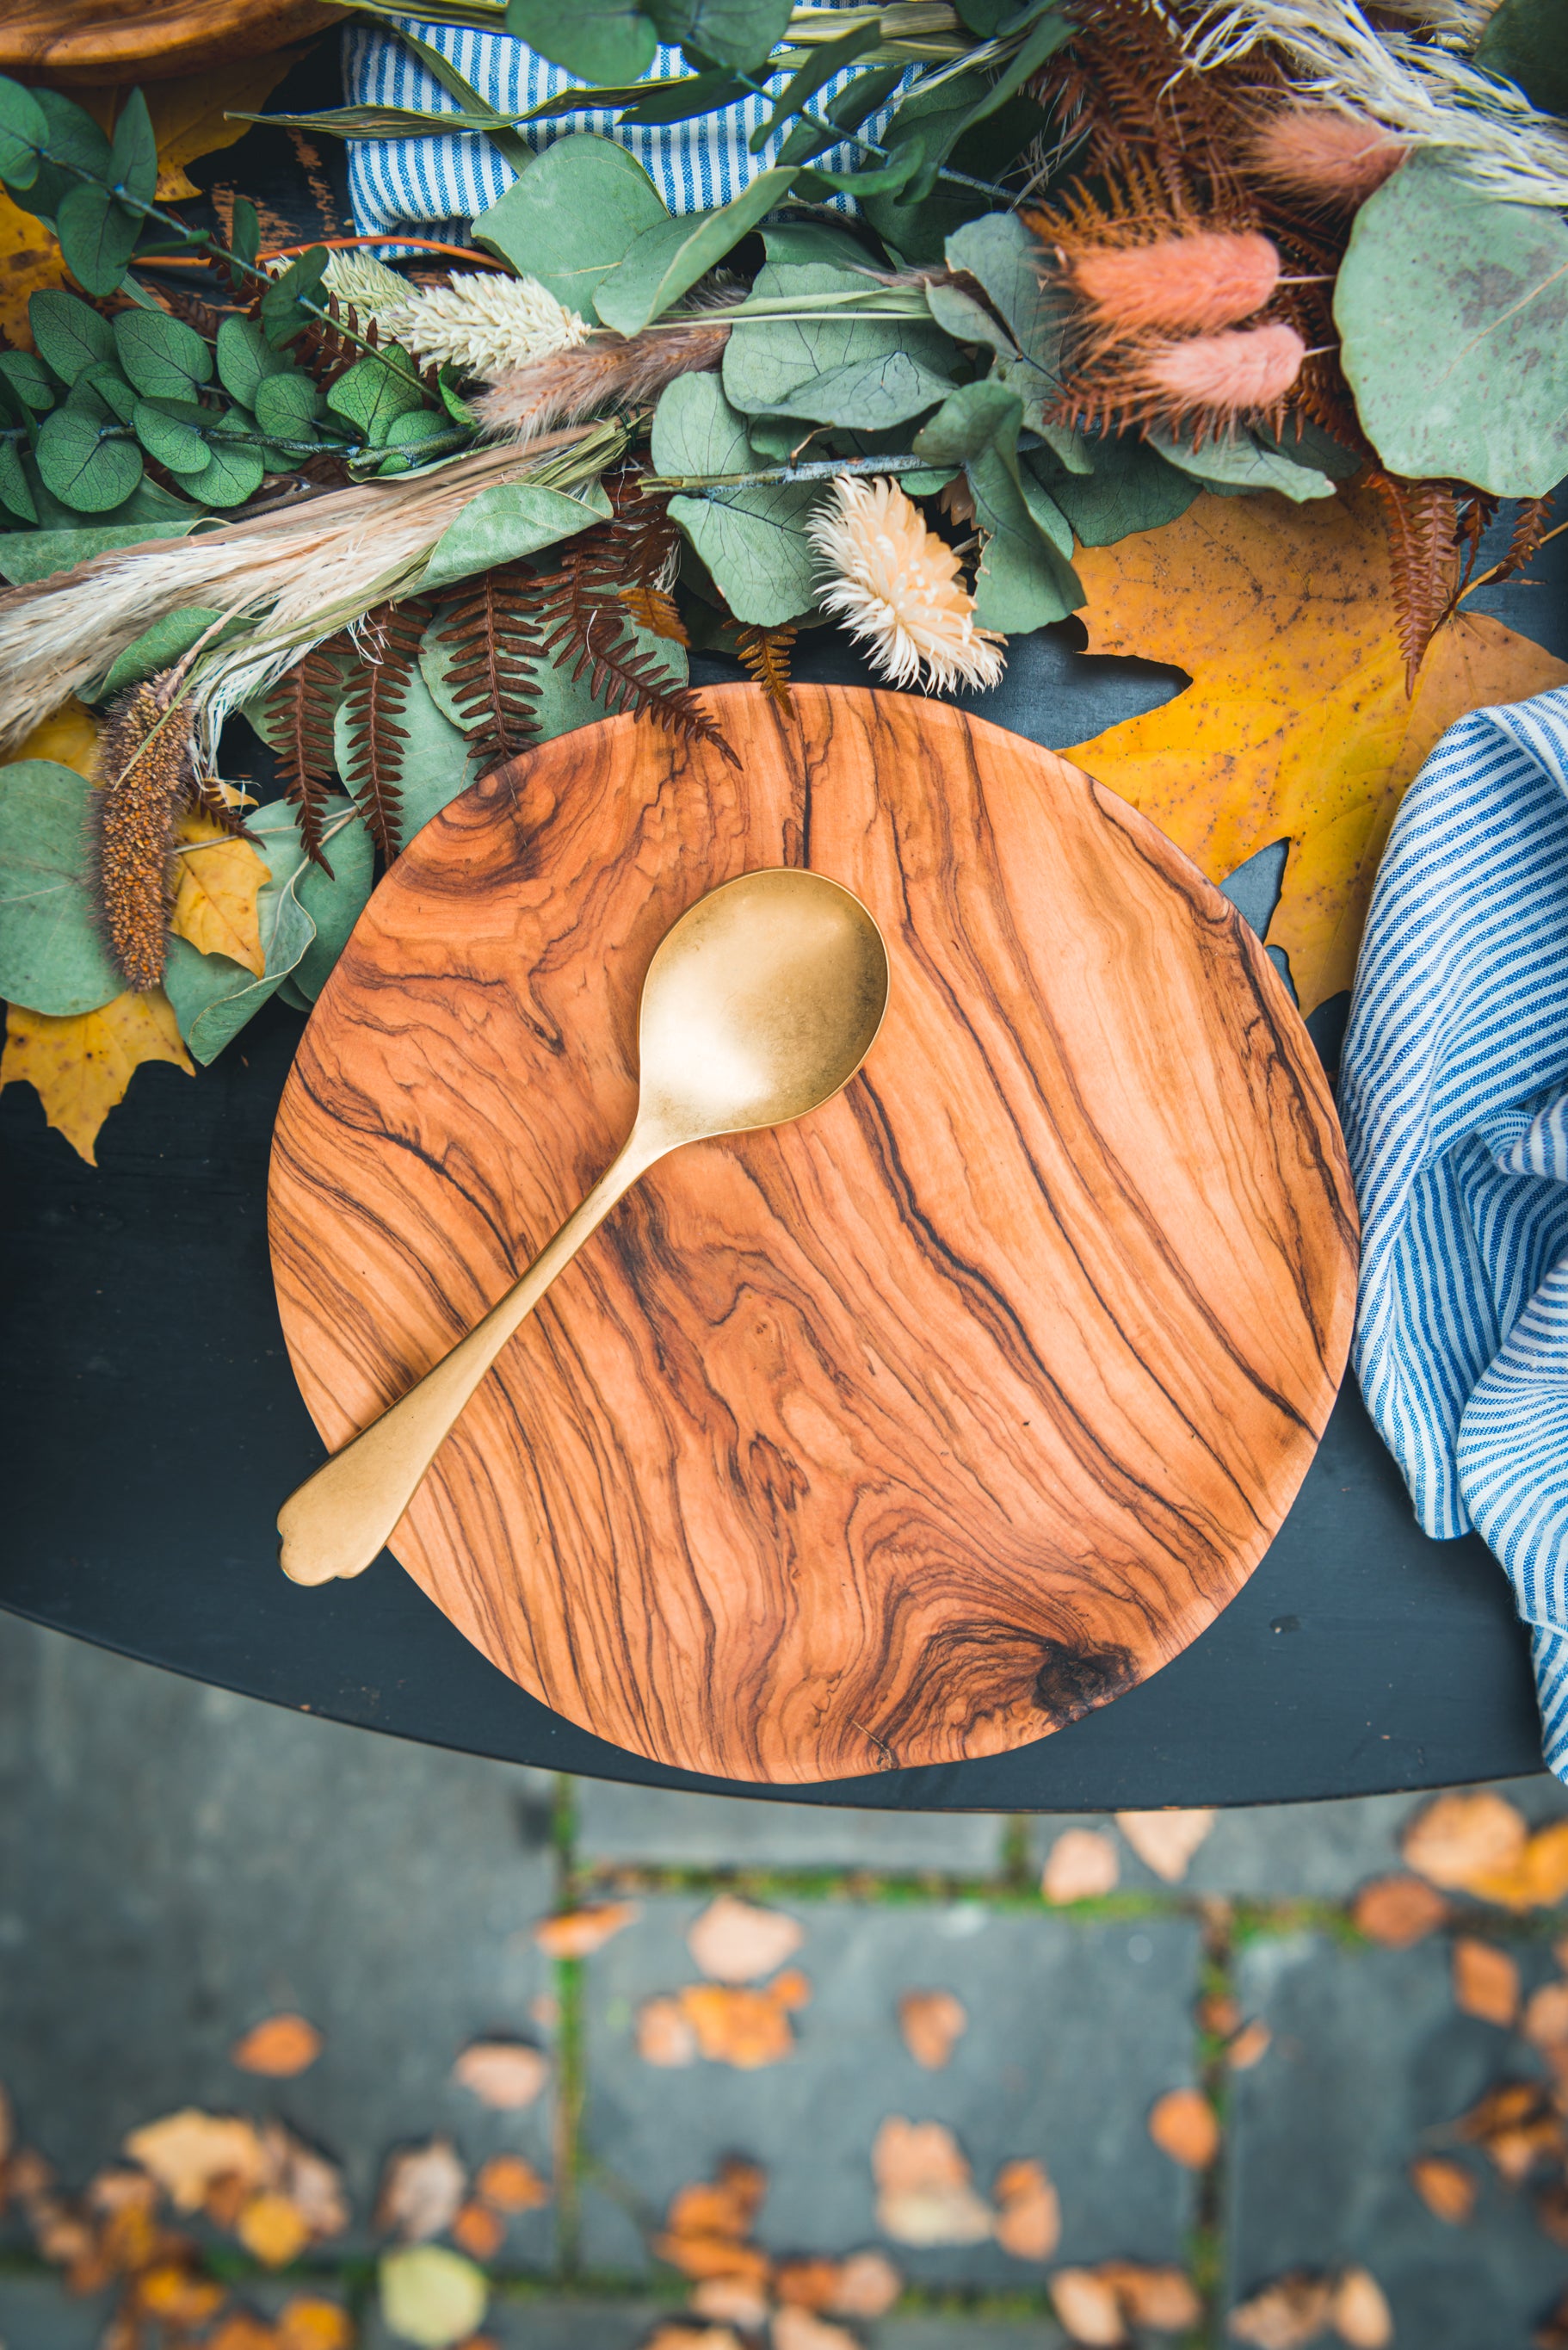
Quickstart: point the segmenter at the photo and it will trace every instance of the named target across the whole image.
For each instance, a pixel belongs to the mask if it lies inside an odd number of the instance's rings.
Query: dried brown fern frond
[[[472,404],[485,430],[527,441],[555,425],[644,403],[681,374],[714,369],[719,364],[731,329],[721,315],[694,318],[689,323],[651,328],[628,338],[606,335],[577,347],[546,355],[501,377],[475,397]]]
[[[160,286],[156,290],[164,307],[175,317],[189,325],[208,341],[214,340],[224,318],[234,313],[225,308],[222,309],[182,286]]]
[[[1379,502],[1390,546],[1397,638],[1405,657],[1407,693],[1413,694],[1420,663],[1435,632],[1451,607],[1459,565],[1456,501],[1452,486],[1440,481],[1412,481],[1376,469],[1367,475],[1367,484]]]
[[[111,706],[98,743],[99,785],[89,805],[93,858],[106,941],[113,963],[129,988],[140,993],[160,983],[165,968],[171,891],[171,861],[177,822],[191,795],[190,738],[192,714],[191,702],[167,702],[158,688],[165,681],[151,680],[132,687]]]
[[[621,600],[638,625],[654,636],[686,646],[690,644],[690,636],[672,594],[667,588],[643,584],[623,586],[618,591]]]
[[[430,607],[418,598],[400,603],[386,603],[368,613],[357,635],[358,662],[350,676],[346,696],[350,714],[350,752],[347,781],[363,818],[389,864],[399,855],[401,844],[401,763],[408,738],[401,721]]]
[[[1532,560],[1546,536],[1553,503],[1552,494],[1522,499],[1519,503],[1509,546],[1491,576],[1494,581],[1501,581],[1515,576]]]
[[[460,722],[483,773],[506,763],[536,740],[537,664],[543,657],[537,612],[538,577],[525,564],[498,566],[465,582],[443,619],[442,637],[452,651],[446,683],[459,709]]]
[[[689,686],[672,684],[653,653],[638,650],[619,590],[613,524],[588,534],[566,548],[559,568],[537,580],[542,650],[575,680],[588,674],[591,692],[613,712],[631,710],[689,743],[702,740],[713,743],[732,764],[740,764],[735,754]]]
[[[798,629],[792,624],[770,627],[745,625],[739,629],[736,641],[737,655],[754,681],[782,711],[790,711],[789,668]]]
[[[279,681],[266,702],[266,713],[286,798],[296,808],[301,841],[308,857],[333,879],[332,868],[321,847],[324,806],[337,785],[334,737],[335,712],[341,691],[341,674],[336,655],[350,650],[347,638],[337,637],[311,649]]]
[[[606,553],[625,585],[666,588],[671,586],[679,565],[681,539],[679,527],[669,514],[669,499],[645,491],[639,469],[628,465],[606,482],[614,511],[606,539]]]

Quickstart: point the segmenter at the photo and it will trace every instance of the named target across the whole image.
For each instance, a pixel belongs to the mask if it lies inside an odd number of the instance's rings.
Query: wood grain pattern
[[[276,50],[344,21],[344,10],[317,0],[7,0],[0,12],[0,69],[26,80],[65,86],[110,81],[146,82],[206,70]]]
[[[545,1702],[614,1742],[665,1762],[744,1780],[805,1782],[992,1752],[1041,1737],[1148,1676],[1211,1621],[1262,1555],[1303,1476],[1344,1371],[1354,1300],[1355,1211],[1337,1126],[1313,1045],[1253,934],[1180,854],[1127,806],[1055,756],[946,706],[896,695],[798,687],[787,718],[748,686],[714,694],[741,769],[621,718],[549,743],[475,786],[420,836],[374,896],[309,1024],[278,1118],[272,1173],[272,1251],[285,1330],[307,1405],[334,1448],[407,1388],[506,1286],[613,1156],[634,1115],[636,1004],[643,971],[670,922],[715,882],[766,863],[805,863],[859,892],[883,926],[893,964],[889,1014],[865,1072],[827,1107],[790,1128],[691,1148],[663,1162],[621,1203],[489,1376],[399,1529],[394,1553],[472,1642]]]

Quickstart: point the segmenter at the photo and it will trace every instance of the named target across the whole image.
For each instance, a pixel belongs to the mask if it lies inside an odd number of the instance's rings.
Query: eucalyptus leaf
[[[690,120],[725,109],[747,95],[747,82],[732,73],[717,70],[647,84],[645,90],[618,112],[619,127],[659,127]]]
[[[782,625],[813,608],[815,598],[815,558],[804,527],[814,499],[810,486],[776,484],[719,491],[707,497],[676,495],[668,508],[703,560],[737,621],[756,626]],[[678,379],[662,392],[653,420],[651,453],[655,469],[663,473],[721,473],[748,470],[753,462],[742,416],[728,402],[715,376],[695,372]]]
[[[261,299],[259,319],[265,336],[271,348],[282,349],[313,322],[313,312],[305,305],[317,303],[329,258],[327,249],[318,244],[291,262],[290,266],[269,286]]]
[[[19,350],[0,350],[0,374],[28,410],[37,413],[47,413],[55,404],[56,391],[49,371],[36,354]]]
[[[757,153],[797,111],[808,105],[818,90],[881,40],[880,20],[876,19],[852,27],[835,40],[813,47],[775,100],[773,114],[752,132],[748,143],[751,153]]]
[[[981,625],[1014,635],[1060,620],[1086,599],[1069,562],[1043,527],[1051,501],[1037,492],[1033,506],[999,447],[992,445],[967,462],[964,468],[975,507],[975,522],[985,537],[975,580],[975,615]]]
[[[592,524],[608,518],[613,509],[597,481],[586,485],[582,494],[570,494],[531,483],[497,485],[479,492],[462,507],[433,549],[419,584],[421,594],[444,588],[456,581],[497,564],[512,561],[572,536]]]
[[[216,338],[215,354],[217,372],[225,390],[238,405],[254,410],[260,387],[270,379],[288,371],[289,361],[269,345],[257,321],[230,316],[221,322]]]
[[[160,538],[184,536],[199,517],[193,512],[189,518],[76,529],[52,529],[0,535],[0,573],[11,585],[25,585],[60,575],[100,553]]]
[[[0,442],[0,506],[25,522],[36,525],[38,519],[38,511],[17,446],[8,440]]]
[[[395,763],[402,811],[401,837],[405,847],[418,832],[473,782],[479,768],[462,730],[437,702],[422,671],[412,677],[398,722],[402,737]],[[346,701],[337,707],[334,725],[335,754],[340,775],[349,773],[358,746],[359,728],[352,704]]]
[[[118,291],[140,233],[140,218],[119,205],[104,187],[87,182],[74,186],[62,199],[56,219],[57,236],[67,268],[87,293],[102,296]]]
[[[246,196],[235,196],[233,208],[230,233],[230,246],[236,259],[245,267],[254,267],[257,265],[260,244],[260,230],[259,216],[254,202]]]
[[[152,201],[158,175],[157,140],[147,102],[140,88],[132,89],[120,106],[114,125],[109,161],[110,184],[123,188],[128,195],[142,204]]]
[[[47,141],[47,120],[34,94],[8,78],[0,77],[0,181],[16,191],[31,189],[38,172],[37,150]]]
[[[650,0],[649,10],[662,42],[681,46],[689,56],[700,55],[706,62],[753,74],[788,31],[794,0]]]
[[[313,421],[321,412],[322,401],[315,385],[305,373],[290,369],[263,378],[256,386],[254,400],[241,403],[254,409],[257,427],[265,433],[284,440],[314,437]]]
[[[395,418],[385,427],[380,442],[389,452],[378,468],[380,474],[407,470],[410,464],[419,463],[421,445],[444,440],[451,431],[450,421],[444,413],[425,407]]]
[[[819,122],[833,127],[826,131],[803,120],[797,122],[781,146],[776,161],[781,164],[802,164],[841,143],[845,134],[858,130],[867,119],[877,109],[904,78],[908,69],[899,63],[865,70],[853,78],[817,114]]]
[[[60,408],[46,418],[40,429],[36,457],[44,483],[64,504],[82,513],[102,512],[119,506],[135,487],[143,471],[142,454],[132,441],[100,438],[104,428],[88,415]]]
[[[1474,54],[1474,63],[1488,72],[1515,84],[1540,111],[1568,117],[1568,12],[1563,0],[1503,0],[1489,17]]]
[[[50,289],[31,295],[27,307],[29,329],[39,355],[57,377],[69,387],[89,365],[115,359],[115,343],[111,323],[80,298],[64,291]]]
[[[259,980],[246,968],[220,954],[203,955],[183,939],[171,937],[164,983],[182,1035],[193,1056],[204,1065],[211,1063],[301,961],[313,941],[316,925],[299,899],[298,888],[308,865],[293,810],[278,801],[246,812],[245,827],[268,867],[269,878],[257,893],[256,910],[265,974]]]
[[[86,406],[82,395],[90,391],[120,423],[130,422],[137,402],[137,394],[112,363],[100,362],[84,370],[66,398],[66,406],[74,408]]]
[[[952,392],[913,440],[912,452],[937,464],[957,464],[976,459],[994,446],[1012,454],[1022,423],[1023,403],[1017,393],[992,380],[963,386]]]
[[[1149,432],[1148,444],[1169,464],[1196,477],[1202,485],[1232,494],[1272,489],[1297,504],[1334,494],[1335,484],[1329,475],[1284,456],[1277,447],[1267,446],[1251,433],[1239,434],[1234,440],[1210,439],[1199,452],[1168,433]]]
[[[475,244],[504,260],[520,274],[533,276],[576,314],[591,319],[595,295],[603,279],[624,260],[636,240],[649,229],[670,219],[667,209],[648,172],[623,146],[593,133],[576,133],[556,140],[535,159],[496,203],[474,218],[472,234]]]
[[[1010,331],[981,299],[957,286],[940,281],[928,284],[923,290],[931,317],[941,330],[959,342],[988,346],[995,354],[1016,359],[1017,347]]]
[[[95,698],[108,701],[132,685],[174,664],[212,629],[215,632],[211,642],[240,633],[251,624],[236,618],[225,621],[223,613],[216,608],[191,607],[165,614],[119,653],[109,669]]]
[[[1135,533],[1155,529],[1180,515],[1201,492],[1199,480],[1168,463],[1139,436],[1127,434],[1096,439],[1088,443],[1094,470],[1087,475],[1067,471],[1050,451],[1036,451],[1023,460],[1067,518],[1080,544],[1091,547],[1113,544]]]
[[[918,199],[905,192],[867,194],[860,206],[868,224],[890,248],[909,262],[939,262],[942,257],[945,241],[961,224],[994,210],[998,200],[983,191],[941,182],[925,197]],[[947,167],[981,180],[995,180],[1003,175],[1046,123],[1043,110],[1033,100],[1016,95],[994,115],[981,120],[961,137],[946,157]],[[922,102],[936,107],[943,97],[940,89],[927,95]],[[899,111],[906,112],[921,95],[917,87]]]
[[[112,324],[117,359],[122,371],[138,391],[147,398],[191,399],[211,380],[213,370],[213,354],[205,341],[188,325],[160,311],[133,309],[120,312]]]
[[[0,766],[0,998],[57,1018],[92,1012],[123,992],[124,984],[104,949],[96,913],[88,821],[93,787],[73,769],[47,760],[29,760]]]
[[[763,172],[727,204],[714,211],[665,222],[644,231],[621,262],[598,284],[593,304],[601,321],[629,338],[662,314],[733,249],[734,245],[787,195],[796,176],[792,166]]]
[[[855,281],[863,290],[872,284],[864,273],[883,265],[845,225],[815,218],[767,222],[761,231],[768,265],[792,268],[823,265],[838,273],[858,273]]]
[[[109,142],[105,133],[83,108],[56,90],[39,89],[32,93],[46,120],[47,147],[54,161],[41,163],[28,194],[27,210],[52,222],[65,195],[80,182],[76,174],[79,172],[107,184],[109,173]]]
[[[283,983],[283,991],[297,990],[306,1008],[314,1002],[340,955],[370,894],[373,878],[374,851],[371,838],[348,799],[333,796],[322,808],[323,825],[331,831],[324,850],[332,869],[330,877],[315,863],[308,865],[296,885],[297,899],[315,925],[316,935],[294,971]],[[344,816],[353,819],[333,829]]]
[[[551,62],[587,82],[635,82],[653,61],[659,36],[653,17],[631,0],[507,0],[505,30]]]
[[[332,385],[327,394],[327,406],[357,428],[372,446],[383,445],[389,427],[397,419],[424,406],[424,397],[417,384],[410,380],[410,356],[401,344],[386,345],[384,353],[367,354]]]
[[[146,400],[137,401],[130,420],[139,441],[149,454],[174,473],[188,476],[204,472],[212,453],[201,425],[207,421],[206,412],[190,402],[169,403],[168,409]],[[178,407],[194,409],[193,418],[171,411]]]
[[[958,354],[938,329],[912,321],[883,321],[824,316],[816,317],[743,320],[732,326],[722,362],[724,392],[732,404],[750,413],[778,413],[867,431],[880,431],[933,407],[953,388],[946,369]],[[866,291],[865,276],[821,263],[803,266],[770,264],[759,273],[753,291],[760,297],[779,299]]]
[[[192,495],[210,506],[227,507],[241,504],[260,486],[265,469],[260,449],[241,440],[224,441],[219,429],[209,440],[209,461],[202,472],[186,476],[183,483]],[[232,410],[224,422],[232,432],[247,421]]]
[[[993,375],[1023,400],[1025,428],[1038,432],[1044,426],[1044,411],[1060,393],[1063,368],[1063,342],[1071,307],[1058,286],[1042,283],[1039,249],[1017,213],[990,213],[956,229],[946,240],[945,252],[950,266],[973,276],[1007,325],[1016,349],[1001,349]]]
[[[1497,201],[1475,188],[1437,151],[1417,151],[1358,210],[1333,297],[1343,368],[1355,393],[1360,422],[1388,471],[1407,477],[1457,477],[1497,496],[1544,495],[1568,473],[1568,223],[1548,209]]]

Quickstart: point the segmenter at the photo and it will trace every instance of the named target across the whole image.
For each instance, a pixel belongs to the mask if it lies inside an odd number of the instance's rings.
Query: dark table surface
[[[1248,1586],[1209,1631],[1152,1680],[1055,1736],[999,1757],[815,1786],[764,1790],[668,1770],[607,1744],[530,1699],[472,1648],[389,1556],[358,1581],[300,1590],[276,1568],[275,1519],[281,1500],[323,1455],[289,1371],[273,1294],[265,1227],[271,1124],[302,1024],[275,1002],[194,1081],[165,1065],[143,1068],[100,1135],[96,1171],[48,1129],[30,1087],[0,1094],[0,1416],[6,1532],[0,1552],[0,1607],[148,1661],[272,1701],[420,1740],[574,1773],[788,1800],[918,1809],[1085,1810],[1299,1799],[1417,1788],[1540,1769],[1539,1729],[1525,1643],[1502,1573],[1477,1537],[1436,1544],[1417,1529],[1399,1478],[1349,1384],[1288,1521]],[[968,706],[1054,748],[1072,744],[1180,689],[1179,672],[1082,655],[1071,623],[1014,643],[1004,684]],[[288,198],[304,234],[329,229],[342,179],[260,130],[194,174]],[[1568,538],[1549,549],[1544,584],[1481,591],[1474,604],[1568,658]],[[800,675],[870,682],[841,639],[809,639]],[[333,102],[320,50],[274,105]],[[1336,1024],[1331,1007],[1313,1026],[1330,1052]]]

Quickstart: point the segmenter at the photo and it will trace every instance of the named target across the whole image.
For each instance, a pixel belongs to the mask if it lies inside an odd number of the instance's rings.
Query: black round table
[[[1502,1572],[1477,1537],[1436,1544],[1417,1529],[1401,1481],[1348,1383],[1291,1516],[1246,1588],[1205,1635],[1153,1679],[1062,1732],[1003,1756],[812,1786],[767,1789],[668,1770],[599,1741],[522,1692],[472,1648],[389,1557],[355,1582],[300,1590],[276,1567],[275,1520],[281,1500],[323,1456],[288,1368],[265,1246],[265,1187],[272,1122],[302,1023],[274,1001],[195,1081],[165,1065],[142,1068],[100,1134],[96,1171],[48,1129],[30,1087],[0,1094],[0,1373],[6,1534],[0,1551],[0,1607],[141,1659],[271,1701],[412,1738],[556,1770],[675,1787],[887,1808],[1072,1811],[1303,1799],[1420,1788],[1541,1769],[1540,1733],[1526,1646]],[[1169,695],[1180,673],[1076,652],[1073,622],[1013,643],[1004,684],[968,706],[1051,747],[1066,747]],[[330,155],[337,192],[275,132],[260,130],[193,172],[261,192],[306,236],[341,226],[341,155]],[[1547,549],[1546,584],[1484,590],[1473,601],[1568,659],[1568,538]],[[871,683],[844,639],[822,632],[803,639],[798,675]],[[273,96],[278,108],[337,102],[327,43]],[[1311,1024],[1332,1064],[1344,1003]],[[739,671],[694,660],[693,681]]]

